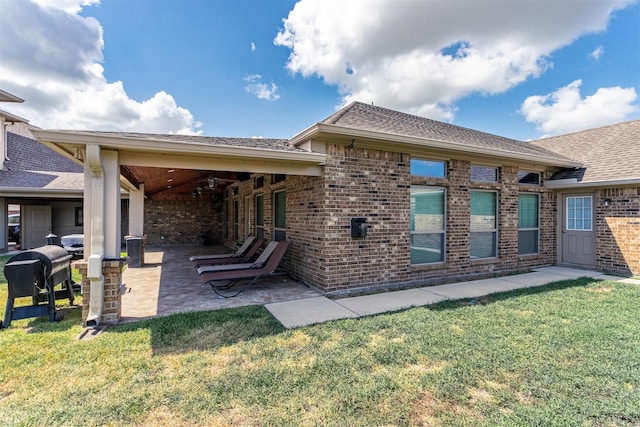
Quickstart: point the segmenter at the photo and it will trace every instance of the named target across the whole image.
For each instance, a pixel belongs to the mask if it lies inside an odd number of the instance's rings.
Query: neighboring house
[[[0,251],[18,248],[31,248],[41,246],[47,243],[46,236],[53,233],[59,236],[83,232],[82,221],[82,203],[84,184],[84,177],[82,165],[37,142],[34,138],[27,120],[4,111],[0,110],[1,132],[0,148],[2,164],[0,170]],[[23,100],[0,90],[0,102],[21,102]],[[19,233],[14,233],[15,227],[11,228],[7,221],[9,213],[13,221],[19,213]],[[9,246],[10,241],[14,246]],[[19,241],[13,241],[17,237]]]
[[[627,275],[631,274],[640,275],[640,120],[631,121],[535,141],[532,144],[580,161],[585,166],[574,170],[564,170],[555,174],[546,185],[558,194],[558,263],[574,264]]]
[[[35,130],[37,139],[67,156],[82,158],[90,174],[85,174],[85,219],[92,227],[85,227],[85,241],[90,238],[94,263],[105,257],[117,257],[120,245],[119,224],[120,185],[129,192],[129,234],[146,235],[149,244],[199,243],[206,234],[216,241],[234,244],[251,235],[291,242],[284,263],[293,276],[328,293],[350,292],[354,290],[440,283],[522,271],[541,265],[570,264],[621,274],[640,274],[638,254],[640,222],[638,203],[639,176],[632,171],[611,175],[593,172],[606,155],[590,158],[583,147],[611,144],[604,152],[625,151],[619,164],[631,165],[637,156],[637,122],[530,143],[522,142],[366,104],[355,102],[287,140],[270,140],[106,132]],[[597,252],[597,258],[571,257],[591,251]],[[606,129],[618,129],[622,134],[605,138]],[[596,232],[591,237],[578,236],[590,228]]]

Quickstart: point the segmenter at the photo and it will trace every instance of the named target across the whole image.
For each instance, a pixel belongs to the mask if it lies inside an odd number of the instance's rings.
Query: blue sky
[[[0,0],[0,88],[25,99],[25,103],[1,107],[28,119],[35,125],[47,128],[134,131],[161,133],[190,133],[218,136],[286,138],[323,119],[353,99],[513,138],[525,140],[640,118],[640,7],[637,0],[454,0],[450,1],[320,0],[281,1],[239,0]]]

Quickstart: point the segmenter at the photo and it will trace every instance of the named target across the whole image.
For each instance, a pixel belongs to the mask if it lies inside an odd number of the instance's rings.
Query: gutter
[[[100,150],[100,146],[95,144],[90,144],[86,146],[86,160],[91,170],[91,220],[90,224],[91,230],[90,255],[88,258],[88,278],[90,282],[90,295],[88,315],[86,321],[88,327],[97,327],[102,317],[104,302],[104,279],[102,268],[105,250],[104,245],[104,172],[101,161]]]
[[[618,186],[635,185],[640,185],[640,178],[635,178],[616,180],[593,181],[587,182],[580,182],[575,178],[568,178],[570,179],[548,180],[544,182],[544,187],[550,189],[576,189],[583,188],[606,187]]]

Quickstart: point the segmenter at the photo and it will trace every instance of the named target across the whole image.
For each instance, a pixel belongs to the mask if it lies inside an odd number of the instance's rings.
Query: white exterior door
[[[594,199],[593,194],[583,194],[579,195],[563,195],[562,255],[562,263],[573,264],[592,267],[595,266],[595,219]]]
[[[25,218],[23,219],[24,229],[22,235],[23,242],[22,247],[26,249],[34,248],[46,245],[46,237],[51,231],[51,206],[47,205],[26,205],[23,210]]]

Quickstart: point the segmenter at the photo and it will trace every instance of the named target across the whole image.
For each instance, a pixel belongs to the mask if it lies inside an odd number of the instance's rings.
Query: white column
[[[133,190],[129,192],[129,226],[128,235],[142,237],[144,234],[144,184],[140,184],[138,190]]]
[[[121,207],[120,184],[120,171],[117,151],[102,150],[101,154],[104,171],[104,237],[105,257],[110,258],[119,258],[121,250]]]

